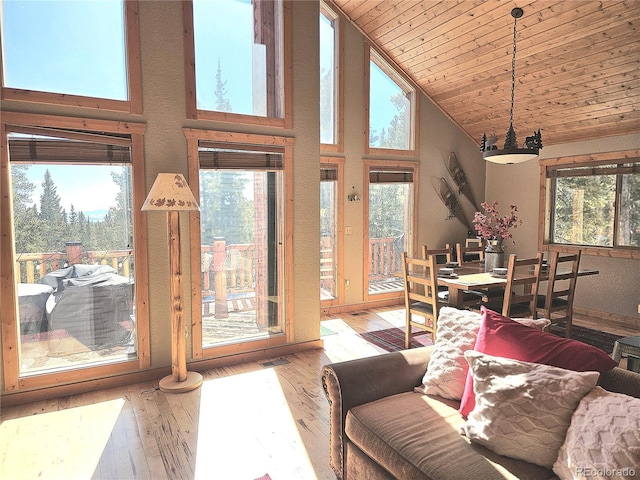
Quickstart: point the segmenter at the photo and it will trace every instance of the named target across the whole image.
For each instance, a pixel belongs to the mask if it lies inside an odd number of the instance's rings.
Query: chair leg
[[[572,319],[571,317],[567,317],[567,318],[565,321],[565,337],[567,338],[571,338],[571,331],[572,323]]]
[[[410,321],[411,317],[409,312],[407,311],[406,317],[405,336],[405,349],[409,349],[411,344],[411,325]]]

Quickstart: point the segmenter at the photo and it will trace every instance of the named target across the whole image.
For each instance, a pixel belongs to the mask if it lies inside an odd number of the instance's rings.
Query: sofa
[[[536,448],[521,447],[522,459],[495,452],[491,445],[470,439],[465,433],[465,426],[475,414],[475,410],[461,414],[462,399],[450,399],[432,392],[424,393],[424,383],[429,367],[438,367],[433,357],[439,349],[440,336],[434,345],[326,365],[322,368],[322,383],[330,408],[330,463],[339,480],[407,479],[487,479],[501,478],[538,479],[558,478],[553,468],[528,461]],[[601,395],[614,392],[619,405],[629,405],[630,396],[640,399],[640,374],[609,365],[602,368],[602,373],[570,371],[556,367],[498,357],[475,351],[480,335],[496,337],[495,331],[482,331],[487,314],[483,309],[479,328],[472,328],[465,345],[457,351],[466,357],[468,371],[463,372],[465,387],[471,377],[479,382],[484,381],[468,368],[473,356],[526,365],[530,368],[542,368],[568,372],[569,378],[590,376],[592,383],[571,406],[567,414],[573,423],[561,433],[565,457],[569,437],[579,435],[575,442],[584,445],[583,432],[570,430],[578,427],[578,410],[590,395]],[[640,444],[625,447],[632,455],[622,462],[627,469],[609,478],[627,478],[640,473]],[[637,424],[631,427],[631,442],[640,442]],[[640,422],[640,400],[634,402],[636,422]],[[591,417],[587,413],[585,422],[590,430],[596,430]],[[597,476],[598,471],[585,468],[582,476]],[[453,340],[466,336],[455,330],[448,335]],[[438,332],[446,341],[447,333],[438,326]],[[545,351],[559,349],[555,345],[543,347]],[[485,400],[475,397],[476,407]],[[554,335],[538,331],[531,335]],[[497,414],[501,418],[506,416],[506,409]],[[626,407],[615,407],[626,415]],[[490,374],[487,381],[495,381],[495,375]],[[467,313],[457,314],[466,321]],[[566,396],[553,394],[553,400]],[[589,351],[588,363],[594,353]],[[480,390],[479,383],[472,391]],[[462,377],[457,377],[458,388]],[[522,330],[515,333],[522,337]]]

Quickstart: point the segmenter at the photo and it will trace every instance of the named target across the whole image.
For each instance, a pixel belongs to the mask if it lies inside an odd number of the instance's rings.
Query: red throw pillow
[[[580,372],[589,371],[606,372],[617,366],[616,362],[602,350],[579,341],[560,337],[521,324],[483,306],[481,307],[482,321],[477,337],[474,350],[486,354],[528,362],[543,364]],[[475,405],[475,399],[472,376],[468,373],[459,411],[465,417],[472,411]]]

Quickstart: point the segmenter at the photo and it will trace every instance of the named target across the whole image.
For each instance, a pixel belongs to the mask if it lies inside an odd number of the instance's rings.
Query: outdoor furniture
[[[47,319],[45,313],[45,308],[47,300],[53,291],[52,287],[48,285],[40,284],[18,283],[17,288],[19,305],[20,335],[31,334],[36,334],[47,330]]]
[[[623,356],[627,358],[627,370],[629,370],[640,373],[640,336],[628,336],[615,341],[612,356],[615,361],[620,362]]]

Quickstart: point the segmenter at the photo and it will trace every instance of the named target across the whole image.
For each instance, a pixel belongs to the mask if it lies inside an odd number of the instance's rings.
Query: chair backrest
[[[476,238],[466,238],[465,241],[465,245],[466,247],[479,246],[484,247],[484,242],[482,238],[474,237]]]
[[[516,316],[531,316],[536,319],[536,307],[542,259],[542,253],[538,252],[537,256],[533,258],[518,259],[515,254],[510,255],[508,264],[507,277],[503,302],[502,315],[509,317]],[[524,304],[527,308],[523,309]]]
[[[439,312],[437,277],[438,268],[435,255],[429,255],[427,259],[419,259],[408,257],[405,251],[402,255],[403,263],[404,291],[408,323],[412,323],[411,318],[411,314],[416,314],[432,321],[425,320],[424,326],[416,324],[425,330],[432,332],[435,340],[436,323]],[[410,325],[407,326],[410,332]]]
[[[538,309],[539,314],[555,323],[559,321],[565,321],[565,335],[570,338],[570,331],[572,319],[574,294],[581,256],[581,252],[579,251],[575,254],[562,255],[558,252],[552,252],[550,260],[547,288],[544,305],[543,309]]]
[[[452,248],[450,244],[446,244],[445,248],[437,249],[429,249],[426,244],[422,246],[422,259],[426,259],[430,256],[435,256],[436,264],[444,264],[452,261]]]
[[[456,243],[456,256],[457,260],[461,265],[465,263],[476,262],[484,259],[484,247],[480,244],[469,246],[464,246],[460,243]]]

